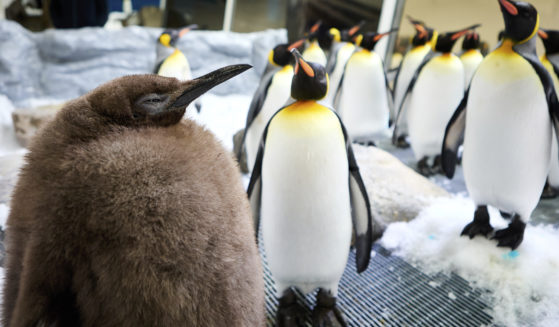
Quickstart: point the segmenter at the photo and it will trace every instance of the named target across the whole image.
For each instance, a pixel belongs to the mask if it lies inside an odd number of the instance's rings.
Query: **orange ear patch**
[[[299,59],[299,63],[298,67],[300,65],[305,73],[310,77],[314,77],[316,75],[310,65],[303,60],[304,59]],[[297,73],[297,66],[296,69],[295,73]]]

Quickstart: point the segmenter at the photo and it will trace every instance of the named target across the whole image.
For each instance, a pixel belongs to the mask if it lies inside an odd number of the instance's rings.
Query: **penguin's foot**
[[[376,146],[375,142],[370,140],[368,141],[357,141],[356,143],[360,145],[368,147],[371,146]]]
[[[437,155],[434,160],[433,164],[430,169],[430,173],[433,175],[437,174],[441,174],[443,173],[442,169],[441,160],[441,156],[439,155]]]
[[[329,292],[323,289],[319,289],[317,296],[316,306],[313,310],[312,315],[312,327],[346,327],[347,325],[340,310],[336,307],[336,298],[332,296]]]
[[[498,240],[497,247],[509,247],[513,250],[517,248],[522,242],[526,224],[521,220],[519,215],[515,214],[511,222],[507,228],[500,230],[496,231],[492,239]]]
[[[278,309],[276,315],[276,327],[301,327],[305,326],[305,310],[297,301],[296,295],[292,289],[289,289],[284,292],[282,297],[279,300],[279,304]]]
[[[430,176],[431,174],[431,168],[428,163],[428,157],[423,157],[422,159],[417,162],[417,170],[421,175],[426,176]]]
[[[398,137],[396,142],[395,145],[398,148],[408,148],[410,147],[410,143],[406,140],[406,136],[404,135],[402,135]]]
[[[552,187],[547,181],[541,195],[541,199],[552,199],[557,197],[558,195],[558,194],[557,190]]]
[[[461,236],[468,236],[471,240],[477,235],[484,235],[486,238],[493,230],[493,229],[489,221],[489,215],[487,210],[487,206],[478,206],[476,210],[474,215],[474,219],[472,222],[465,226],[461,233]]]

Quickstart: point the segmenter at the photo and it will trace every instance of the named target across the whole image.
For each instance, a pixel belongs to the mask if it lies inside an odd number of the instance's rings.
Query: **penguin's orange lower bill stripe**
[[[299,63],[302,68],[306,74],[310,77],[314,77],[315,75],[313,70],[304,60],[300,59],[299,58]]]

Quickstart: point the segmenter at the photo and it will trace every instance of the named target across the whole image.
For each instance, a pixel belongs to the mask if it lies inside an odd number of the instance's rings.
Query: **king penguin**
[[[198,28],[198,25],[191,25],[180,30],[174,29],[167,29],[162,32],[158,39],[157,45],[156,66],[153,72],[161,76],[169,77],[173,77],[183,81],[190,80],[192,77],[190,66],[186,56],[175,46],[179,39],[190,31]],[[198,113],[201,111],[201,104],[198,99],[194,104]]]
[[[480,39],[479,34],[473,31],[467,33],[464,37],[462,45],[462,54],[460,55],[460,59],[464,67],[465,85],[465,91],[469,86],[472,77],[475,71],[483,59],[480,49]]]
[[[307,41],[308,45],[303,52],[303,58],[307,61],[314,62],[319,64],[326,67],[327,62],[327,58],[322,48],[320,47],[318,38],[319,34],[319,29],[322,23],[320,20],[311,27],[307,36]]]
[[[538,34],[542,40],[545,48],[545,54],[540,57],[540,60],[552,77],[555,90],[559,90],[559,31],[539,29]],[[559,188],[559,161],[554,160],[558,155],[558,148],[556,138],[552,136],[552,151],[549,176],[543,191],[542,194],[542,198],[548,199],[557,197],[558,193],[557,189]]]
[[[336,308],[338,285],[346,265],[352,234],[352,221],[355,234],[357,269],[360,273],[367,268],[370,258],[372,243],[372,225],[369,199],[354,156],[350,140],[340,119],[334,111],[318,103],[327,94],[328,78],[322,65],[305,61],[296,49],[293,49],[296,63],[291,92],[295,102],[279,110],[270,121],[264,132],[248,189],[253,215],[257,222],[261,220],[264,247],[279,299],[277,318],[278,326],[303,326],[304,309],[296,302],[292,286],[307,294],[318,288],[317,304],[313,311],[313,326],[345,326],[342,315]]]
[[[353,141],[372,144],[388,131],[390,108],[392,104],[392,96],[381,57],[374,51],[374,47],[381,38],[387,35],[393,31],[384,33],[367,33],[356,37],[356,44],[361,48],[352,54],[345,67],[344,73],[335,100],[335,107],[347,128],[349,134]]]
[[[493,232],[487,206],[492,206],[502,211],[513,214],[509,227],[495,232],[492,237],[498,241],[498,246],[516,248],[521,244],[527,222],[538,202],[549,171],[551,156],[552,124],[558,129],[559,105],[551,76],[538,59],[536,52],[536,35],[539,23],[539,16],[535,8],[529,3],[509,0],[498,0],[505,24],[505,30],[502,41],[482,62],[473,76],[470,86],[448,124],[442,150],[442,168],[450,179],[454,173],[457,149],[463,138],[464,144],[462,165],[467,189],[476,206],[473,221],[463,229],[462,234],[472,238],[478,235],[490,236]]]
[[[269,52],[268,61],[268,65],[274,66],[279,68],[264,74],[256,91],[251,102],[247,116],[243,137],[241,142],[241,146],[237,155],[239,162],[243,152],[246,152],[248,169],[252,170],[256,157],[261,137],[264,130],[269,120],[277,110],[283,107],[290,98],[291,86],[293,75],[292,57],[290,50],[301,46],[304,40],[299,40],[290,45],[286,44],[281,44],[277,46]]]
[[[354,36],[356,36],[365,22],[362,22],[346,30],[339,30],[335,28],[331,28],[329,32],[332,36],[333,40],[329,56],[327,61],[326,70],[330,80],[330,85],[328,93],[324,99],[324,103],[332,108],[335,94],[336,94],[347,62],[355,50],[355,46],[352,41]]]
[[[428,27],[423,23],[408,16],[410,23],[414,26],[416,33],[411,42],[411,48],[404,56],[396,74],[393,88],[394,92],[394,103],[390,117],[393,123],[396,121],[400,107],[409,105],[409,101],[402,105],[402,100],[413,76],[425,57],[434,47],[433,39],[436,43],[437,34],[434,30]],[[398,127],[399,134],[395,139],[395,146],[402,148],[407,148],[410,144],[405,140],[408,135],[407,116],[403,116]],[[406,112],[408,109],[401,109]]]
[[[193,80],[184,81],[152,74],[126,76],[113,80],[66,104],[58,113],[33,139],[13,194],[6,232],[6,278],[3,291],[3,326],[261,326],[265,324],[264,289],[260,258],[256,247],[249,203],[235,162],[213,134],[193,121],[182,119],[187,105],[209,89],[248,69],[250,65],[236,65],[223,68]]]
[[[445,33],[438,36],[434,51],[424,58],[423,62],[416,71],[402,100],[401,105],[407,101],[406,97],[410,97],[408,106],[403,108],[408,111],[400,110],[394,129],[393,142],[396,143],[399,125],[406,114],[408,123],[410,144],[417,162],[417,168],[420,173],[427,176],[440,172],[440,151],[442,144],[446,125],[460,101],[464,93],[464,68],[459,58],[450,51],[457,40],[471,29],[480,26],[475,25],[458,31]]]

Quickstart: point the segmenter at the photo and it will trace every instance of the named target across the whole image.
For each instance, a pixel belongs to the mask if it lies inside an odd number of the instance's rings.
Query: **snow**
[[[434,275],[440,272],[449,274],[453,272],[468,280],[472,287],[490,291],[484,292],[483,299],[488,304],[495,323],[499,325],[510,327],[530,326],[547,327],[557,326],[559,319],[559,311],[556,306],[559,301],[559,250],[559,230],[551,226],[541,225],[536,226],[530,225],[526,229],[524,241],[516,251],[505,248],[496,248],[496,242],[479,236],[471,240],[466,237],[460,237],[460,233],[464,226],[472,220],[475,207],[470,199],[462,197],[455,197],[450,199],[439,199],[420,213],[416,219],[408,223],[400,222],[390,225],[381,240],[382,245],[416,266],[426,273]],[[496,210],[490,210],[492,226],[498,229],[506,227],[507,223]],[[449,292],[448,297],[453,300],[462,295]]]

